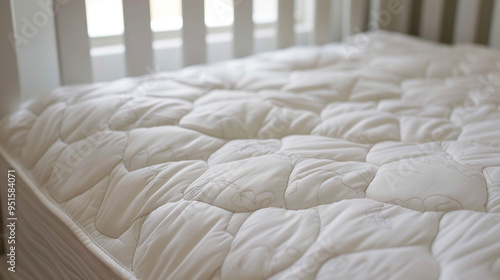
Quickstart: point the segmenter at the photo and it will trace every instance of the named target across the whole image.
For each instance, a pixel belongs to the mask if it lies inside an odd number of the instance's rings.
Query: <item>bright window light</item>
[[[294,11],[295,11],[294,17],[296,22],[299,23],[304,23],[307,19],[307,14],[311,12],[312,12],[312,1],[306,0],[295,0],[295,7]],[[313,17],[312,13],[310,16]]]
[[[124,30],[122,0],[85,0],[87,13],[88,33],[90,37],[101,37],[122,35]],[[150,0],[151,12],[151,27],[153,32],[173,31],[182,29],[183,24],[182,13],[182,0]],[[234,13],[233,0],[205,0],[205,23],[208,28],[217,27],[232,26],[234,19]],[[278,17],[278,0],[253,0],[253,19],[255,24],[263,24],[276,22]],[[295,0],[295,13],[296,21],[300,22],[304,21],[304,13],[306,6],[307,0]],[[236,6],[240,0],[235,0]]]
[[[234,19],[234,15],[233,0],[205,0],[205,23],[207,27],[213,27],[232,26]]]
[[[124,29],[122,0],[85,0],[86,4],[87,24],[89,37],[98,37],[118,35],[123,34]]]
[[[254,0],[253,3],[253,19],[254,23],[259,24],[264,23],[268,23],[277,22],[278,12],[277,10],[278,8],[277,0]]]
[[[182,10],[182,5],[181,0],[150,0],[151,14],[151,27],[154,32],[179,30],[183,27]]]

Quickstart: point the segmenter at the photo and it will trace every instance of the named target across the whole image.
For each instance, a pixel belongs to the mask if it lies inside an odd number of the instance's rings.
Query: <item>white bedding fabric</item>
[[[372,33],[352,37],[346,43],[315,47],[298,47],[214,65],[193,67],[172,73],[162,73],[108,83],[65,88],[54,93],[50,98],[27,103],[16,113],[1,122],[1,144],[19,161],[45,195],[102,248],[103,253],[130,270],[140,279],[500,279],[500,52],[476,46],[443,46],[391,33]]]
[[[23,168],[20,167],[5,154],[3,149],[0,145],[0,169],[1,179],[7,181],[7,169],[16,169],[16,206],[15,213],[17,218],[16,225],[15,244],[4,244],[7,248],[6,252],[10,253],[10,246],[15,245],[16,264],[14,273],[6,269],[11,266],[5,261],[11,257],[0,258],[0,279],[5,280],[104,280],[133,279],[126,269],[113,262],[93,242],[75,223],[69,225],[67,216],[54,205],[48,201],[42,193],[37,191],[34,184],[25,182],[29,176],[23,173]],[[2,202],[7,201],[7,189],[3,187],[0,191]],[[1,208],[3,217],[8,217],[6,206]],[[3,228],[12,221],[3,220]],[[8,163],[3,160],[8,159]],[[35,193],[31,191],[35,188]],[[74,225],[73,228],[68,227]]]

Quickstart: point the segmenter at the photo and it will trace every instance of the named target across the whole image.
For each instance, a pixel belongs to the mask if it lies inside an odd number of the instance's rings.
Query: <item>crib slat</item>
[[[295,38],[294,29],[295,22],[294,21],[294,1],[290,0],[278,0],[278,16],[277,39],[277,44],[278,48],[283,48],[288,47],[294,45]]]
[[[441,37],[443,14],[445,0],[423,0],[422,5],[422,11],[420,23],[420,36],[427,39],[435,41],[439,41]]]
[[[454,43],[471,43],[475,42],[476,38],[477,27],[479,22],[479,15],[481,0],[459,0],[458,3],[457,12],[455,20],[455,26],[454,35],[453,39]]]
[[[18,71],[22,100],[44,96],[60,85],[60,75],[56,32],[55,29],[55,22],[51,12],[45,10],[43,14],[40,13],[40,7],[35,1],[32,6],[25,1],[12,1],[12,18],[14,19],[13,26],[17,27],[15,30],[19,48],[17,48],[17,65],[18,69],[13,68],[13,71]],[[33,14],[41,17],[33,17],[33,25],[26,29],[26,18],[31,19]],[[0,53],[0,58],[9,56]],[[29,33],[36,35],[26,37]]]
[[[56,13],[56,29],[58,41],[59,60],[60,66],[61,81],[62,85],[92,82],[92,73],[89,38],[88,36],[86,14],[85,1],[68,1],[67,3],[58,5],[58,12]]]
[[[153,60],[152,35],[150,24],[150,6],[149,1],[123,0],[124,32],[125,54],[126,58],[127,76],[135,76],[147,74],[152,69],[154,69]]]
[[[422,0],[412,0],[411,3],[411,16],[409,30],[409,34],[414,36],[418,36],[420,28],[420,24],[422,9],[421,11],[422,5]]]
[[[8,39],[4,38],[3,40],[0,40],[0,53],[2,54],[0,58],[0,71],[3,75],[0,75],[0,118],[12,112],[21,100],[20,83],[20,79],[18,70],[18,63],[15,50]],[[12,8],[10,1],[0,1],[0,34],[14,34],[13,15],[11,14]]]
[[[254,45],[254,38],[253,36],[254,26],[252,17],[253,13],[253,0],[233,0],[234,10],[233,38],[233,51],[234,57],[242,57],[250,55],[253,53]]]
[[[343,25],[342,36],[343,38],[357,33],[365,31],[367,27],[367,15],[369,7],[368,1],[364,0],[344,0],[343,5],[343,15],[344,17],[342,27]],[[373,4],[376,5],[376,3]]]
[[[342,6],[343,0],[332,0],[330,12],[330,24],[331,30],[330,35],[331,41],[332,41],[336,42],[341,40],[342,38],[342,16],[343,10]]]
[[[315,10],[314,33],[314,43],[317,45],[323,45],[329,41],[330,23],[330,6],[331,0],[315,0]]]
[[[500,48],[500,0],[496,0],[494,4],[493,17],[490,32],[490,37],[489,42],[490,46],[497,48]]]
[[[404,33],[409,33],[410,29],[410,25],[412,10],[412,0],[402,0],[398,1],[388,1],[386,9],[391,15],[391,19],[389,25],[387,29],[393,31]]]
[[[369,21],[368,28],[370,31],[384,29],[384,27],[386,27],[389,22],[390,18],[386,19],[386,11],[382,11],[382,6],[387,3],[383,0],[373,0],[370,2],[369,13]]]
[[[183,50],[184,66],[206,63],[206,28],[204,20],[204,1],[200,0],[182,0],[182,4],[183,26],[182,30],[183,42]]]
[[[410,26],[412,18],[412,4],[413,0],[400,0],[396,1],[390,0],[372,0],[370,3],[370,19],[369,28],[372,30],[387,30],[405,33],[410,33]]]

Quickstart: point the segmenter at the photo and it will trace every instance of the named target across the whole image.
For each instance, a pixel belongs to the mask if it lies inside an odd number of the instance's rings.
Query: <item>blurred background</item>
[[[98,82],[112,80],[126,76],[123,37],[124,28],[122,0],[85,0],[86,4],[88,31],[90,39],[94,81]],[[155,71],[168,71],[182,68],[182,45],[181,30],[183,25],[181,0],[150,0],[151,18],[151,26],[154,40],[153,45],[155,61]],[[232,28],[234,16],[233,0],[205,0],[205,23],[207,27],[207,62],[223,61],[232,58]],[[278,0],[253,0],[253,14],[255,43],[254,48],[255,52],[267,51],[276,49],[276,26],[278,15]],[[296,45],[306,45],[312,43],[314,2],[306,0],[295,0],[295,19]]]

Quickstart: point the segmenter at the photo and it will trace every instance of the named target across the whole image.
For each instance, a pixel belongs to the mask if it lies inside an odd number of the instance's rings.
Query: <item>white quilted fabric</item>
[[[49,98],[28,103],[1,123],[1,142],[32,176],[44,194],[80,225],[103,250],[141,279],[500,279],[500,52],[477,46],[443,46],[389,33],[371,33],[350,38],[346,43],[315,47],[298,47],[214,65],[193,67],[176,72],[61,89]]]

